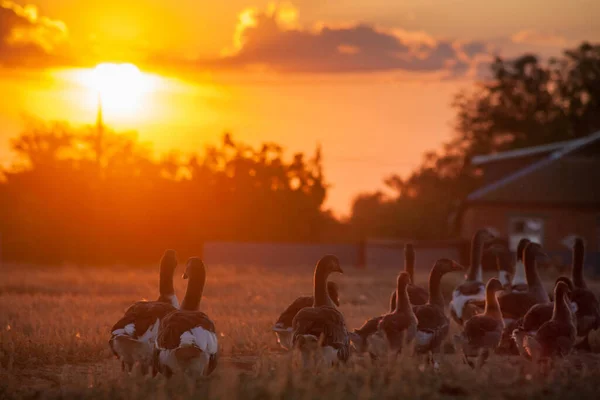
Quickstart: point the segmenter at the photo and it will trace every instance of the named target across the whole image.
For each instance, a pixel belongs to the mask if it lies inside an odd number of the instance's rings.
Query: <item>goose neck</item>
[[[188,279],[188,283],[185,295],[181,305],[181,310],[195,311],[199,309],[200,304],[202,297],[206,276],[204,271],[197,271],[191,274]]]
[[[332,306],[333,303],[329,297],[327,289],[327,281],[329,273],[322,269],[318,268],[315,271],[313,285],[314,305],[315,307],[322,306]]]
[[[437,305],[443,308],[444,306],[444,301],[442,292],[441,287],[441,281],[443,274],[442,272],[438,270],[434,267],[431,272],[429,278],[429,296],[428,303],[431,304]]]
[[[470,263],[469,268],[467,272],[467,281],[482,281],[481,261],[481,257],[483,244],[483,240],[480,235],[476,234],[472,240],[470,258]]]

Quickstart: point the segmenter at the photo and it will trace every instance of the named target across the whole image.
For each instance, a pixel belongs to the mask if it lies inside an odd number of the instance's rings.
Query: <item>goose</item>
[[[490,350],[494,350],[499,345],[504,327],[504,323],[496,292],[501,291],[503,287],[500,281],[496,278],[491,278],[487,283],[485,290],[485,309],[483,313],[472,317],[465,322],[462,336],[458,336],[458,342],[462,343],[463,353],[465,361],[472,367],[474,366],[468,359],[468,357],[477,356],[481,350],[480,367],[489,355]]]
[[[405,257],[405,270],[410,276],[410,283],[407,288],[410,305],[423,305],[427,303],[429,296],[428,291],[421,287],[414,285],[414,276],[415,254],[414,246],[409,243],[405,245],[404,253]],[[378,326],[382,316],[378,316],[369,319],[359,328],[349,333],[351,341],[356,350],[362,353],[368,351],[370,338],[378,332]],[[396,289],[390,294],[390,305],[388,313],[392,313],[396,308]],[[370,356],[375,359],[375,354],[371,352]]]
[[[462,271],[464,267],[449,259],[442,259],[437,260],[430,272],[429,279],[429,294],[427,304],[421,305],[413,306],[413,310],[417,320],[417,328],[415,338],[415,349],[417,353],[429,355],[429,361],[437,366],[433,359],[432,352],[437,351],[448,334],[450,322],[444,311],[445,306],[441,286],[441,279],[447,273],[454,271]]]
[[[199,257],[192,257],[188,259],[183,278],[188,280],[186,293],[179,310],[174,311],[164,317],[160,324],[155,345],[153,374],[160,372],[167,377],[171,377],[173,373],[183,372],[188,376],[194,378],[201,376],[206,376],[213,372],[217,365],[218,349],[218,342],[214,323],[207,315],[199,310],[206,279],[206,267]]]
[[[396,299],[397,297],[396,307],[393,311],[383,316],[379,322],[378,328],[386,339],[391,355],[395,356],[401,352],[405,344],[411,343],[416,334],[418,321],[410,303],[407,291],[407,288],[410,282],[410,275],[406,272],[401,272],[397,278]]]
[[[304,369],[309,366],[310,358],[315,350],[319,350],[322,359],[326,365],[331,366],[347,361],[349,356],[349,338],[343,315],[337,309],[334,303],[327,293],[327,281],[330,274],[334,272],[343,273],[338,258],[332,255],[327,255],[320,259],[315,268],[313,282],[313,305],[302,309],[297,313],[292,322],[292,346],[301,353]]]
[[[454,289],[450,306],[450,313],[453,319],[460,325],[470,317],[476,313],[477,308],[470,305],[469,302],[474,301],[483,301],[485,298],[485,286],[482,280],[481,257],[484,244],[491,241],[494,237],[485,229],[479,229],[472,238],[471,249],[470,265],[465,277],[465,281]]]
[[[583,268],[585,253],[585,248],[583,240],[579,237],[574,240],[573,249],[572,275],[573,287],[571,293],[570,299],[576,306],[575,313],[577,324],[577,335],[581,337],[586,337],[590,331],[600,328],[600,305],[598,299],[592,291],[588,289],[583,274]]]
[[[407,288],[410,303],[413,305],[422,305],[427,303],[429,294],[426,289],[423,288],[414,284],[415,249],[412,244],[409,243],[405,245],[404,253],[405,257],[404,265],[404,269],[409,275],[410,279],[410,283]],[[395,310],[396,296],[396,289],[390,294],[390,300],[391,308]]]
[[[521,318],[528,312],[530,308],[537,304],[551,303],[547,292],[543,285],[536,268],[536,258],[547,257],[539,244],[531,242],[525,246],[524,255],[524,260],[528,289],[526,292],[513,291],[501,294],[498,298],[505,324],[509,325]]]
[[[275,333],[279,344],[283,349],[287,350],[291,349],[292,339],[292,325],[293,319],[300,310],[306,307],[311,307],[314,302],[313,296],[303,296],[298,298],[287,307],[280,316],[272,329]],[[334,282],[327,282],[327,288],[328,296],[335,305],[339,307],[339,290],[337,284]]]
[[[120,360],[122,369],[130,372],[135,364],[139,363],[142,374],[146,374],[152,364],[153,347],[160,321],[169,313],[177,309],[179,305],[173,286],[173,276],[177,263],[176,251],[170,249],[165,251],[160,263],[159,274],[159,298],[155,301],[140,301],[133,304],[127,309],[123,317],[112,326],[109,345],[116,358]]]
[[[554,289],[554,296],[555,300],[551,319],[540,326],[535,335],[525,335],[523,342],[524,353],[526,357],[535,360],[539,360],[556,356],[565,356],[569,354],[575,345],[577,331],[573,319],[572,313],[567,301],[567,297],[569,293],[569,286],[564,282],[558,282]]]
[[[545,303],[537,304],[531,307],[522,319],[518,320],[515,326],[507,326],[505,331],[512,329],[511,334],[511,338],[516,347],[518,354],[525,355],[525,351],[523,341],[526,336],[534,336],[541,326],[552,318],[554,307],[554,302],[550,303]],[[574,286],[571,280],[566,277],[559,277],[555,283],[555,287],[561,282],[565,283],[569,289],[569,292],[573,290]],[[577,312],[577,305],[568,299],[567,302],[573,312]]]
[[[377,358],[375,354],[368,349],[372,347],[383,347],[379,346],[383,340],[381,333],[378,328],[383,315],[380,315],[366,320],[360,328],[355,329],[349,333],[349,336],[353,346],[357,352],[362,353],[368,352],[372,359]],[[396,295],[390,297],[390,303],[388,313],[393,313],[396,308]],[[377,341],[379,343],[373,343],[373,341]]]

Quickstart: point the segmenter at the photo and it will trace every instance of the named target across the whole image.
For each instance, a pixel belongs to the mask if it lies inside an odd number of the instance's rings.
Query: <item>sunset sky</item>
[[[560,54],[561,49],[579,44],[583,40],[600,41],[600,2],[596,0],[512,0],[487,2],[479,0],[348,0],[344,1],[308,0],[281,2],[250,0],[209,1],[119,0],[90,1],[74,0],[36,0],[32,2],[0,0],[0,161],[5,165],[11,158],[8,140],[22,129],[24,114],[81,124],[94,122],[98,90],[103,98],[106,122],[118,129],[136,129],[142,141],[151,143],[157,154],[174,149],[190,152],[201,150],[203,145],[216,142],[224,131],[231,131],[236,138],[254,145],[266,140],[282,143],[288,151],[312,151],[319,142],[323,146],[326,178],[332,185],[326,204],[339,215],[347,214],[354,195],[382,187],[382,179],[393,173],[405,174],[417,165],[425,151],[436,148],[452,134],[453,111],[450,106],[454,93],[486,75],[486,65],[494,54],[510,57],[528,51],[547,57]],[[121,67],[102,63],[131,63]]]

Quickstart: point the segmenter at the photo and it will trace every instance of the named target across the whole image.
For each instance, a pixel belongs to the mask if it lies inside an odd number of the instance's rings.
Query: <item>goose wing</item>
[[[553,310],[553,303],[546,303],[544,304],[537,304],[530,308],[525,315],[522,320],[521,327],[524,331],[529,332],[533,332],[538,330],[544,323],[548,321],[552,318]]]
[[[161,322],[158,335],[156,341],[157,347],[164,349],[174,349],[180,346],[185,333],[190,332],[195,335],[194,329],[199,328],[211,334],[199,341],[194,341],[194,345],[198,346],[202,350],[211,353],[216,353],[216,332],[214,323],[210,320],[208,316],[202,312],[196,311],[192,311],[178,310],[167,315]]]
[[[428,304],[429,305],[417,306],[413,308],[417,321],[417,344],[427,348],[433,349],[440,345],[442,340],[446,337],[449,331],[449,320],[446,316],[443,309],[437,306]]]
[[[111,330],[112,334],[127,334],[135,339],[144,334],[158,319],[162,320],[166,315],[177,310],[171,304],[157,301],[141,301],[135,303],[128,308],[122,318],[114,324]]]
[[[521,292],[509,292],[498,296],[498,301],[504,318],[518,319],[522,317],[534,306],[539,302],[528,292],[525,293]]]
[[[535,339],[541,346],[543,355],[552,355],[556,354],[565,356],[570,352],[574,345],[576,340],[576,328],[572,323],[554,320],[550,320],[542,325],[535,335]]]
[[[297,313],[302,309],[308,307],[312,307],[313,303],[313,296],[304,296],[298,298],[294,301],[285,309],[276,322],[275,327],[279,329],[286,329],[292,327],[293,320]]]
[[[464,326],[464,334],[470,344],[478,347],[491,346],[496,346],[500,341],[502,336],[503,326],[502,322],[494,318],[484,315],[477,315],[467,321]]]
[[[309,307],[301,309],[294,318],[292,323],[293,331],[293,345],[301,335],[311,335],[322,340],[322,346],[330,346],[337,349],[342,348],[348,349],[349,343],[349,339],[343,316],[338,310],[332,307],[324,306],[319,307]]]

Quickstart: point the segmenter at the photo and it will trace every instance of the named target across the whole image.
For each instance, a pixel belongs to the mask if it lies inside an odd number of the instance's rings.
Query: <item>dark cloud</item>
[[[485,44],[477,42],[462,44],[445,41],[437,41],[421,33],[414,33],[402,31],[384,31],[367,24],[361,24],[341,27],[323,26],[314,30],[298,27],[291,18],[281,19],[279,10],[273,9],[263,13],[254,12],[242,14],[236,37],[237,48],[228,55],[214,60],[205,60],[199,63],[206,66],[237,68],[258,65],[264,65],[274,70],[286,72],[349,72],[398,70],[436,72],[445,71],[456,76],[458,72],[465,73],[470,69],[470,65],[479,54],[485,52]]]
[[[41,67],[64,65],[69,63],[68,57],[59,54],[58,49],[65,41],[67,37],[67,30],[64,23],[39,15],[36,7],[31,5],[21,6],[10,1],[2,0],[0,4],[0,66]]]

